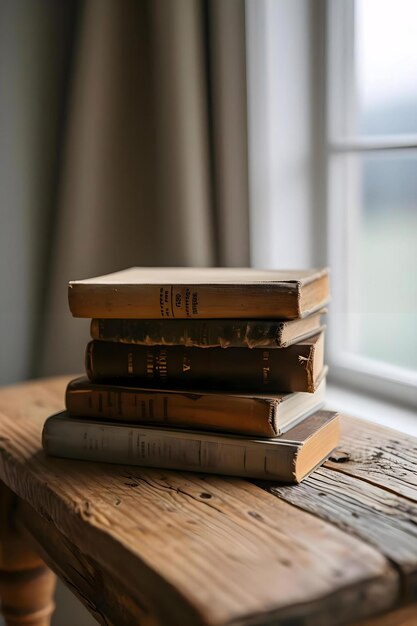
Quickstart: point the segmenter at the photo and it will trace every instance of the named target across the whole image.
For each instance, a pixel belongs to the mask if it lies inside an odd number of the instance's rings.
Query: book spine
[[[75,317],[103,318],[172,319],[208,318],[271,319],[292,319],[300,317],[300,293],[298,283],[283,283],[279,284],[233,285],[228,284],[204,285],[123,285],[116,288],[112,285],[97,285],[91,286],[79,284],[70,285],[68,295],[70,310]]]
[[[238,320],[168,320],[106,319],[93,319],[91,323],[91,335],[93,339],[150,346],[157,345],[166,345],[171,346],[180,345],[203,348],[210,347],[234,347],[255,348],[264,347],[271,348],[280,347],[283,322],[255,320],[250,321]]]
[[[229,475],[291,482],[295,482],[295,469],[297,446],[285,445],[279,447],[249,440],[220,437],[208,437],[201,433],[176,432],[99,423],[87,422],[73,418],[66,420],[46,420],[43,432],[43,446],[46,453],[52,456],[100,462],[104,462]]]
[[[218,389],[258,393],[266,392],[315,391],[315,379],[320,372],[313,372],[314,357],[314,347],[310,344],[299,344],[278,350],[268,349],[242,350],[238,348],[232,348],[225,350],[218,348],[203,349],[178,346],[173,347],[145,346],[99,341],[93,341],[88,344],[86,352],[86,370],[90,381],[96,381],[118,379],[134,381],[136,386],[163,388],[192,389],[193,385],[200,389]]]
[[[277,403],[268,399],[263,399],[212,394],[176,393],[130,389],[125,387],[107,386],[94,386],[78,388],[76,383],[69,383],[66,393],[66,408],[71,415],[82,417],[149,424],[167,425],[235,433],[252,436],[269,437],[277,436],[279,432],[276,427],[275,412]]]

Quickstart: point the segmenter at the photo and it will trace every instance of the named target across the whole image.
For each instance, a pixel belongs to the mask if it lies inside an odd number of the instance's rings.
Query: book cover
[[[325,370],[322,379],[315,393],[296,392],[287,394],[265,395],[236,395],[216,392],[194,391],[154,390],[120,385],[91,383],[86,377],[75,379],[68,384],[66,392],[66,409],[73,416],[111,421],[133,422],[145,424],[220,431],[255,436],[272,437],[283,433],[296,423],[323,406],[325,397]]]
[[[136,267],[99,277],[69,282],[69,308],[75,317],[134,319],[216,318],[271,319],[275,318],[290,319],[303,317],[324,307],[329,298],[328,269],[296,270],[259,270],[252,268],[142,268]]]
[[[89,379],[94,382],[121,379],[128,383],[147,387],[189,389],[193,388],[251,392],[270,392],[274,393],[288,391],[314,392],[323,369],[324,345],[324,332],[298,344],[278,350],[272,349],[256,349],[250,350],[213,348],[205,349],[180,346],[170,347],[151,346],[147,347],[138,345],[99,341],[91,341],[86,348],[86,369]]]
[[[90,333],[92,338],[98,340],[111,341],[149,346],[156,345],[170,346],[183,345],[188,347],[209,348],[217,347],[226,348],[280,348],[292,345],[317,333],[325,327],[320,324],[322,311],[302,319],[286,320],[197,319],[169,319],[165,320],[117,319],[95,319],[91,320]]]
[[[63,412],[47,419],[44,426],[42,440],[44,450],[49,455],[75,459],[220,474],[288,482],[299,482],[329,455],[339,442],[339,420],[337,414],[329,411],[319,411],[280,437],[269,439],[260,439],[222,434],[211,434],[198,431],[150,427],[76,419]]]

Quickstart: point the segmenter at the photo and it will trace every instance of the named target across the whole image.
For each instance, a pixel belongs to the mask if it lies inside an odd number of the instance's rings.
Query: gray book
[[[336,412],[318,411],[280,437],[263,439],[198,431],[157,427],[146,427],[137,425],[80,419],[69,416],[67,412],[62,412],[47,419],[44,426],[42,439],[45,452],[50,455],[87,461],[94,461],[237,476],[298,483],[316,467],[326,459],[339,442],[339,420]]]

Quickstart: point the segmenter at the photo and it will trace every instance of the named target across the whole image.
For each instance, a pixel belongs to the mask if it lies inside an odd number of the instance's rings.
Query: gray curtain
[[[96,275],[132,265],[249,265],[249,251],[244,0],[88,0],[84,2],[26,1],[0,0],[0,131],[7,131],[0,147],[1,270],[2,293],[8,296],[1,304],[0,337],[3,345],[0,375],[3,382],[41,375],[81,371],[89,324],[69,317],[66,295],[68,280]]]

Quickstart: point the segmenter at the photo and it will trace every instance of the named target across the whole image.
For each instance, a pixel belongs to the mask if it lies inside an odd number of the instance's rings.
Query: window
[[[333,372],[339,380],[385,393],[402,401],[417,404],[417,41],[415,34],[417,7],[415,0],[337,0],[328,2],[327,79],[328,88],[327,115],[328,212],[329,262],[333,270],[333,301],[328,340],[329,356]]]
[[[328,322],[327,346],[331,381],[410,405],[417,406],[417,71],[417,0],[246,0],[249,152],[251,223],[251,252],[253,265],[260,267],[282,267],[329,264],[332,272],[332,300]]]

